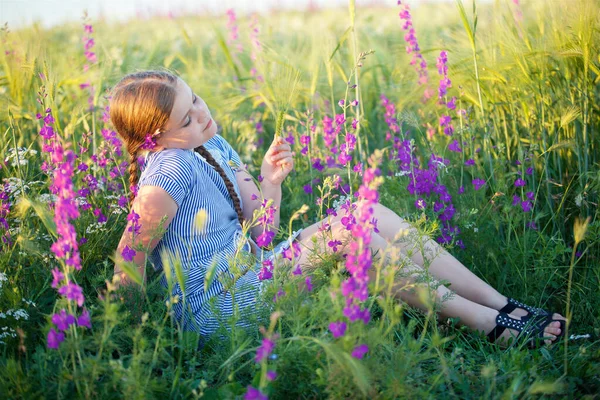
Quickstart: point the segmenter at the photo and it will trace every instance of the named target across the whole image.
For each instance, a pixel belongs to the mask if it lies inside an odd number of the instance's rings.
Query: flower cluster
[[[448,77],[447,56],[447,51],[441,51],[436,64],[438,71],[442,78],[440,81],[438,89],[438,96],[439,104],[445,105],[450,110],[455,110],[456,106],[456,97],[452,97],[447,103],[445,100],[448,88],[452,86],[451,81]],[[439,119],[440,126],[443,130],[445,135],[452,136],[454,132],[454,129],[452,125],[451,116],[447,115],[442,115]],[[457,141],[453,141],[449,146],[449,150],[457,152],[461,152],[462,150]]]
[[[88,72],[90,65],[96,63],[97,59],[96,55],[92,50],[95,44],[94,39],[90,36],[93,32],[93,28],[91,24],[84,22],[84,36],[82,37],[82,41],[84,48],[84,54],[86,59],[90,64],[85,63],[83,67],[84,72]],[[88,110],[93,112],[94,108],[94,98],[95,90],[93,86],[90,82],[80,84],[80,89],[87,89],[89,93],[88,100]]]
[[[2,243],[9,245],[12,245],[12,242],[9,230],[9,225],[7,220],[11,205],[12,205],[9,198],[9,194],[8,183],[4,183],[0,192],[0,232],[2,235]],[[4,231],[2,234],[2,230]]]
[[[237,23],[237,18],[234,10],[231,8],[226,11],[226,15],[228,16],[227,27],[229,33],[228,44],[235,44],[236,52],[239,53],[243,50],[242,45],[238,40],[239,36],[239,29]]]
[[[59,293],[68,300],[74,302],[78,307],[82,307],[85,299],[82,288],[71,279],[72,271],[81,269],[81,262],[75,228],[69,221],[79,218],[79,211],[76,204],[73,182],[75,154],[71,150],[65,151],[59,141],[55,137],[51,151],[51,159],[54,166],[53,173],[53,181],[50,187],[51,192],[57,197],[54,206],[54,221],[56,225],[57,239],[50,248],[57,258],[64,261],[63,269],[56,268],[52,270],[53,278],[52,287],[57,288]],[[47,336],[47,346],[56,349],[65,338],[65,333],[71,325],[75,324],[79,326],[91,328],[89,312],[84,308],[78,318],[64,310],[52,316],[52,322],[56,328],[51,328]],[[48,121],[52,118],[50,109],[46,110]]]
[[[402,1],[398,0],[397,4],[402,6],[402,10],[399,14],[400,19],[404,21],[402,28],[406,33],[403,39],[407,42],[406,53],[412,56],[410,64],[414,65],[419,77],[418,82],[419,85],[427,85],[428,79],[427,63],[421,53],[412,20],[412,17],[410,13],[410,6],[407,4],[402,4]],[[424,95],[424,100],[429,99],[432,95],[429,90],[425,90]]]
[[[260,247],[265,247],[271,244],[275,236],[275,232],[271,231],[269,228],[274,222],[274,218],[276,210],[276,206],[274,206],[272,200],[263,199],[261,203],[261,207],[259,211],[260,215],[256,222],[263,228],[262,233],[257,237],[256,242]]]

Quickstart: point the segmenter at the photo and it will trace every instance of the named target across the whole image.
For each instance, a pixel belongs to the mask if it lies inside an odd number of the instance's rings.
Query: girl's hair
[[[124,139],[129,157],[130,204],[135,196],[135,189],[139,180],[137,159],[148,134],[153,135],[162,133],[172,111],[176,95],[177,76],[167,71],[159,71],[151,70],[131,73],[123,77],[112,89],[109,109],[110,119],[117,132]],[[232,199],[240,224],[243,225],[244,220],[240,201],[233,184],[228,178],[225,172],[212,156],[209,151],[202,146],[193,149],[202,156],[219,174],[223,180]]]

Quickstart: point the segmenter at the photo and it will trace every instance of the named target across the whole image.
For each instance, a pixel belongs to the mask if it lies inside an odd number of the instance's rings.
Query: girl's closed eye
[[[184,126],[185,127],[189,126],[191,122],[191,117],[187,117],[189,118],[188,120]],[[193,103],[195,104],[197,99],[197,97],[194,93]]]

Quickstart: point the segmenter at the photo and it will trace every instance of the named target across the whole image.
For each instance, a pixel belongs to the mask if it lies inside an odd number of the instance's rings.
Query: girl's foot
[[[498,311],[505,312],[509,314],[523,319],[528,319],[533,315],[550,316],[550,311],[541,308],[533,307],[529,306],[514,299],[506,297],[506,305]],[[566,318],[561,315],[557,313],[552,313],[552,320],[562,320],[566,321]]]
[[[546,318],[533,320],[528,319],[524,320],[520,319],[517,315],[500,312],[489,314],[482,323],[481,329],[487,334],[489,340],[502,346],[507,347],[511,338],[513,343],[518,340],[525,340],[530,348],[538,347],[539,340],[543,338],[544,343],[549,345],[555,342],[560,337],[564,335],[564,323],[559,320],[550,320]]]

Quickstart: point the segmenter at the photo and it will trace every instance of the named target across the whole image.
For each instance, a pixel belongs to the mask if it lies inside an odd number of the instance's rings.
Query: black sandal
[[[529,313],[521,317],[522,320],[529,320],[532,316],[537,317],[537,316],[544,317],[550,317],[554,314],[548,310],[540,308],[530,306],[526,304],[520,302],[512,298],[507,297],[508,303],[503,308],[497,311],[503,312],[509,314],[517,308],[520,308],[525,310]]]
[[[513,343],[526,342],[528,348],[533,349],[537,348],[544,344],[544,329],[552,322],[556,321],[560,322],[561,333],[557,335],[553,342],[557,342],[559,338],[563,337],[565,333],[565,320],[553,320],[549,317],[539,318],[516,319],[501,311],[496,318],[496,327],[486,336],[493,344],[507,328],[516,330],[519,332]]]

